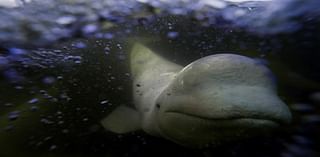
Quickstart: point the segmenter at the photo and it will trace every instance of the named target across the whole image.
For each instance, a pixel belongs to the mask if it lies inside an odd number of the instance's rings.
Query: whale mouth
[[[222,118],[202,117],[197,115],[180,112],[173,111],[163,112],[160,120],[159,127],[163,136],[177,143],[187,146],[200,148],[207,145],[219,145],[222,143],[235,141],[256,136],[265,135],[269,134],[271,130],[272,131],[279,127],[280,123],[274,120],[260,117],[242,117]]]
[[[174,111],[169,111],[165,112],[166,115],[172,117],[180,117],[179,119],[181,118],[188,119],[188,121],[194,121],[194,122],[199,124],[200,125],[204,125],[219,128],[257,128],[264,129],[262,128],[268,129],[275,128],[279,126],[282,122],[279,121],[274,119],[264,117],[250,116],[244,117],[229,116],[224,118],[218,117],[220,118],[210,117],[204,117],[204,116],[187,113]]]

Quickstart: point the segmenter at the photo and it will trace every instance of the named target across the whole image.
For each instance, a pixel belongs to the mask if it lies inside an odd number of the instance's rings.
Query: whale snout
[[[182,144],[203,145],[215,141],[223,142],[261,134],[269,131],[281,125],[290,123],[291,119],[291,114],[287,106],[277,95],[274,81],[270,76],[271,72],[265,66],[257,65],[255,61],[249,58],[241,56],[228,54],[211,56],[200,59],[190,64],[180,71],[176,77],[160,95],[157,100],[157,104],[159,108],[159,127],[167,138]]]
[[[168,105],[163,105],[162,113],[176,113],[183,114],[200,118],[211,120],[231,120],[238,119],[267,120],[279,124],[289,124],[291,120],[291,114],[286,104],[276,95],[273,92],[260,87],[233,86],[231,87],[226,87],[217,91],[211,90],[212,91],[203,90],[202,94],[198,91],[192,96],[183,95],[178,96],[174,96],[166,98]]]
[[[259,135],[267,134],[282,125],[289,124],[291,120],[291,114],[287,106],[275,94],[260,88],[252,87],[232,87],[219,90],[218,94],[213,94],[209,92],[205,92],[202,94],[196,94],[193,96],[184,96],[180,95],[176,96],[172,95],[166,95],[163,101],[159,101],[160,108],[159,109],[159,122],[163,135],[169,139],[186,146],[199,147],[209,144],[217,145],[218,144],[254,136]]]

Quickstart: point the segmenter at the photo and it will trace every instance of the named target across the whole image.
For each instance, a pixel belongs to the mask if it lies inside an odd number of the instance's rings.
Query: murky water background
[[[320,2],[316,0],[288,0],[236,3],[228,1],[164,0],[133,0],[129,1],[99,0],[90,1],[74,0],[35,0],[30,3],[22,3],[19,8],[0,8],[0,91],[0,157],[41,156],[45,157],[68,156],[191,156],[274,156],[288,157],[305,156],[319,156],[319,147],[320,63],[319,41],[320,35],[319,24]],[[137,132],[126,135],[117,135],[107,132],[100,126],[99,121],[120,104],[132,105],[131,90],[131,77],[128,65],[128,52],[133,41],[140,41],[170,61],[185,65],[196,59],[213,54],[228,52],[252,57],[271,68],[275,75],[280,96],[289,106],[293,114],[293,122],[268,137],[259,137],[204,150],[189,149],[159,138],[152,137],[142,132]]]

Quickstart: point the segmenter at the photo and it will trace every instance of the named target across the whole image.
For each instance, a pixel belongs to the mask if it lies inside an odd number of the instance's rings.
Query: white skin
[[[116,133],[125,133],[141,129],[152,135],[162,137],[183,145],[193,147],[201,147],[211,144],[219,144],[267,132],[282,124],[288,124],[291,119],[291,114],[287,106],[281,101],[277,95],[275,85],[271,77],[272,75],[268,68],[247,57],[231,54],[221,54],[208,56],[197,60],[184,67],[168,61],[162,58],[143,45],[136,43],[131,53],[131,71],[133,78],[133,96],[135,105],[135,109],[121,106],[101,121],[105,128]]]

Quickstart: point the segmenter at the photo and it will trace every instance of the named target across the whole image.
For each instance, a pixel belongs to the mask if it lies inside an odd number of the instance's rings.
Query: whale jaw
[[[166,101],[158,102],[161,106],[159,110],[158,117],[159,128],[163,136],[177,143],[191,147],[201,147],[209,145],[214,145],[214,146],[228,142],[242,139],[259,135],[264,135],[271,132],[281,125],[290,123],[291,115],[287,107],[282,102],[281,100],[277,99],[270,101],[269,108],[267,104],[256,104],[248,105],[243,102],[232,102],[236,99],[217,99],[210,104],[201,103],[201,99],[192,98],[196,100],[191,100],[186,98],[178,100],[183,97],[179,97],[174,103],[170,102],[170,105],[166,105]],[[258,106],[261,105],[261,108],[252,108],[252,106]],[[177,99],[173,97],[167,100]],[[263,102],[263,97],[259,99]],[[255,100],[259,100],[258,96]]]
[[[191,147],[201,147],[209,145],[217,145],[233,141],[247,138],[255,136],[268,134],[280,126],[289,123],[291,118],[291,114],[284,104],[279,100],[275,100],[268,109],[266,105],[262,104],[265,108],[261,107],[257,109],[251,106],[259,106],[259,104],[248,105],[241,102],[236,102],[239,104],[234,104],[233,99],[221,100],[214,101],[210,104],[201,103],[201,98],[196,101],[188,99],[178,100],[179,98],[167,108],[166,103],[163,101],[158,114],[159,128],[163,136],[177,143]],[[222,105],[221,102],[225,102]]]
[[[207,119],[180,113],[166,112],[168,113],[163,114],[163,117],[160,121],[160,128],[163,136],[177,143],[188,147],[199,148],[210,146],[217,146],[226,143],[255,136],[263,134],[267,134],[279,126],[279,123],[270,120],[247,118],[223,119]]]

